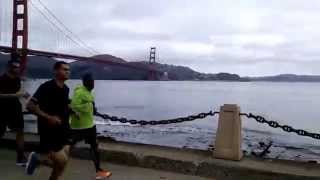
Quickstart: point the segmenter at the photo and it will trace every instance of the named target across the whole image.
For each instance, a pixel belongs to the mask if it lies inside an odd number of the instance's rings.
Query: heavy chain
[[[248,117],[246,118],[251,118],[256,120],[257,122],[262,123],[268,124],[270,127],[277,128],[281,128],[283,131],[288,132],[293,132],[301,136],[311,137],[312,138],[320,140],[320,134],[308,132],[308,131],[300,129],[296,129],[290,126],[286,125],[282,125],[275,121],[271,121],[267,120],[263,117],[258,115],[253,115],[252,113],[246,114],[248,113],[242,113],[239,115],[244,116]]]
[[[98,113],[95,115],[102,118],[105,120],[109,120],[115,122],[125,123],[129,123],[133,125],[143,125],[141,126],[150,125],[164,125],[169,124],[186,122],[191,121],[198,119],[203,119],[209,116],[214,116],[220,112],[215,112],[211,111],[207,113],[200,113],[196,115],[193,115],[185,117],[181,117],[173,119],[163,120],[156,121],[152,120],[153,121],[137,120],[132,120],[125,118],[121,118],[114,116],[109,116],[108,114],[104,114]]]

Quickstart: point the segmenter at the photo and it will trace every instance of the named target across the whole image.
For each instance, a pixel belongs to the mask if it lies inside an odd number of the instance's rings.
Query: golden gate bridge
[[[113,65],[136,69],[143,71],[148,71],[148,80],[156,80],[164,73],[156,69],[156,48],[151,46],[150,51],[149,62],[148,66],[139,66],[132,64],[105,59],[100,59],[93,56],[101,54],[96,50],[83,41],[80,37],[69,28],[40,0],[0,0],[0,52],[5,53],[10,53],[12,58],[17,58],[21,60],[23,73],[27,67],[28,56],[42,56],[52,58],[59,58],[68,60],[83,61],[95,63],[100,63],[106,65]],[[30,41],[30,30],[35,30],[41,26],[40,24],[34,25],[33,23],[33,28],[30,28],[30,22],[32,22],[29,15],[30,14],[29,7],[33,8],[32,11],[38,15],[33,17],[43,18],[41,22],[46,22],[46,25],[41,24],[50,30],[50,35],[45,35],[34,33],[30,44],[36,44],[35,41],[39,41],[40,38],[46,39],[56,44],[58,50],[54,53],[52,50],[42,50],[43,46],[33,49],[29,47]],[[62,52],[75,48],[75,47],[83,53],[87,53],[84,55],[78,55],[68,52]]]

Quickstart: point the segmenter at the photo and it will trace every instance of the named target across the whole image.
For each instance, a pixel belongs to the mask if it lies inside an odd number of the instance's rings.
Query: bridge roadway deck
[[[179,173],[189,175],[191,179],[195,177],[200,180],[203,177],[225,180],[283,180],[320,180],[320,165],[315,163],[307,163],[281,160],[261,159],[257,159],[246,157],[242,160],[238,162],[222,160],[212,158],[211,152],[196,150],[171,148],[165,147],[118,142],[103,142],[101,145],[101,157],[107,164],[112,163],[137,167],[157,169],[162,171]],[[83,144],[79,144],[73,151],[72,156],[81,159],[88,159],[90,154],[87,146]],[[29,135],[26,137],[28,147],[35,148],[38,140],[38,137],[34,135]],[[12,134],[8,134],[2,142],[2,146],[13,147]],[[111,171],[113,166],[116,173],[118,167],[120,168],[125,166],[116,166],[111,165]],[[79,162],[80,166],[83,161],[79,160],[73,160],[73,163]],[[84,167],[91,167],[91,163],[85,163]],[[178,177],[172,179],[180,179]]]

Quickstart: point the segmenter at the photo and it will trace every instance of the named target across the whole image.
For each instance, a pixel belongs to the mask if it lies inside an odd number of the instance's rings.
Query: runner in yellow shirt
[[[101,169],[100,164],[100,158],[98,150],[98,145],[96,135],[96,127],[94,121],[95,106],[94,105],[94,97],[92,91],[94,88],[94,80],[91,74],[85,74],[82,79],[83,85],[76,87],[74,91],[74,94],[71,101],[71,108],[73,112],[70,118],[70,126],[72,130],[72,135],[74,144],[80,141],[85,140],[85,142],[91,146],[92,157],[95,165],[96,171],[96,179],[101,179],[106,178],[111,176],[111,172]]]

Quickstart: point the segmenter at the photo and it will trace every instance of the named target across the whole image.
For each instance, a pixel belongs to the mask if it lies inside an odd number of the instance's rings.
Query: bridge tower
[[[28,39],[28,4],[27,0],[13,0],[13,18],[12,39],[12,48],[15,50],[12,54],[12,58],[15,59],[19,57],[21,61],[21,69],[22,73],[25,71],[27,59]]]
[[[149,64],[148,80],[156,80],[157,76],[156,75],[155,67],[156,59],[156,47],[151,47],[150,49]]]

